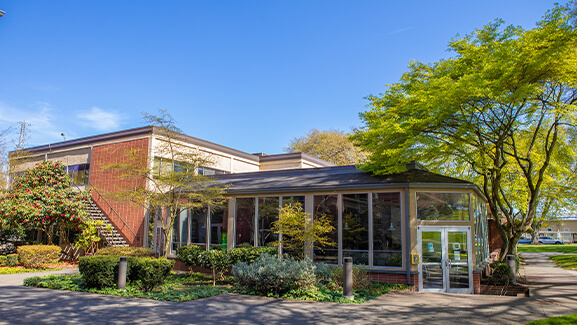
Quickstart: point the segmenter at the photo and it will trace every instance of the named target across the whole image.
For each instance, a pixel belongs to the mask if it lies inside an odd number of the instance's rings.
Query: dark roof
[[[472,188],[482,195],[479,189],[475,184],[462,180],[433,173],[425,170],[413,169],[401,173],[386,175],[374,175],[359,170],[354,166],[331,167],[274,171],[220,175],[215,178],[219,184],[229,184],[228,194],[234,195],[245,194],[276,193],[324,191],[369,189],[397,188],[406,186],[413,187],[464,188]]]

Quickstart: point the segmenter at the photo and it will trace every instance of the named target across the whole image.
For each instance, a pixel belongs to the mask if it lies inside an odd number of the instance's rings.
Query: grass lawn
[[[541,320],[533,321],[532,321],[526,324],[529,325],[556,325],[573,324],[577,324],[577,314],[576,314],[571,315],[558,317],[555,317]]]
[[[128,297],[180,302],[188,301],[230,292],[252,294],[248,292],[240,292],[232,286],[232,278],[229,278],[213,287],[211,277],[197,273],[192,274],[173,274],[169,275],[162,286],[157,287],[154,291],[146,292],[139,289],[137,285],[127,284],[125,292],[114,288],[94,289],[87,289],[83,287],[83,280],[81,275],[50,275],[42,277],[32,277],[25,280],[23,285],[61,290],[65,290],[96,293]],[[395,285],[373,282],[366,290],[358,290],[354,292],[355,300],[351,301],[342,297],[342,292],[332,291],[320,284],[316,294],[293,292],[278,298],[346,303],[362,303],[394,290],[403,290],[409,287],[401,285]]]
[[[0,275],[7,274],[27,273],[32,272],[37,272],[51,270],[60,270],[61,268],[40,269],[29,269],[21,267],[0,267]]]
[[[551,255],[553,256],[548,256],[552,259],[561,267],[568,270],[577,270],[577,255]]]
[[[555,245],[552,244],[550,245],[541,244],[537,245],[527,244],[525,245],[518,245],[517,248],[518,252],[556,252],[569,253],[573,253],[577,254],[577,245],[573,244]]]

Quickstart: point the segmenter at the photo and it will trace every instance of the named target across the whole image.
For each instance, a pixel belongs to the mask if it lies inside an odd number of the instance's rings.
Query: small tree
[[[0,203],[0,219],[5,228],[14,229],[33,229],[40,230],[46,233],[49,243],[56,234],[68,243],[67,230],[71,229],[78,230],[82,229],[87,221],[88,213],[85,207],[88,193],[81,193],[70,188],[71,181],[64,169],[64,165],[60,162],[45,161],[38,164],[33,168],[26,171],[14,184]]]
[[[204,208],[208,206],[217,207],[223,203],[224,187],[219,186],[210,178],[202,175],[197,172],[200,167],[207,167],[214,164],[210,157],[201,153],[195,148],[188,148],[182,140],[182,131],[176,126],[176,122],[166,110],[160,110],[158,115],[144,114],[144,121],[154,127],[154,133],[158,144],[154,149],[154,160],[150,161],[146,150],[138,149],[124,150],[110,153],[117,157],[117,162],[106,165],[104,169],[123,179],[133,180],[145,186],[121,186],[107,194],[115,200],[131,202],[143,207],[148,210],[152,220],[156,219],[158,211],[164,211],[162,222],[162,231],[165,239],[163,253],[163,257],[167,256],[170,245],[169,239],[172,231],[176,216],[182,211],[188,209],[192,210]]]
[[[281,236],[281,240],[274,243],[276,245],[281,245],[285,248],[294,249],[298,252],[302,252],[304,257],[306,251],[312,248],[335,247],[336,243],[328,236],[336,229],[332,226],[330,218],[323,214],[317,215],[314,222],[309,213],[304,212],[301,204],[297,202],[293,204],[288,204],[279,209],[279,217],[277,221],[273,222],[272,227],[273,232]]]

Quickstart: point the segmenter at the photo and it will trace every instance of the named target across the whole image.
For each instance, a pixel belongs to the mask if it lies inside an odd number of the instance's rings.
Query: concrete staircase
[[[104,222],[104,225],[98,228],[99,235],[105,240],[106,246],[121,247],[129,246],[123,236],[109,220],[102,211],[91,198],[87,204],[87,208],[90,214],[90,217],[94,220],[100,220]]]

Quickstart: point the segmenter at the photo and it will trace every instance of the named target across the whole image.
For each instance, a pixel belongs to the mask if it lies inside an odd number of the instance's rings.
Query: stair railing
[[[138,237],[136,234],[126,222],[116,211],[105,198],[91,182],[89,181],[88,183],[89,187],[97,193],[99,199],[103,201],[119,220],[123,223],[123,227],[121,229],[125,227],[133,234],[136,239],[138,239]]]

